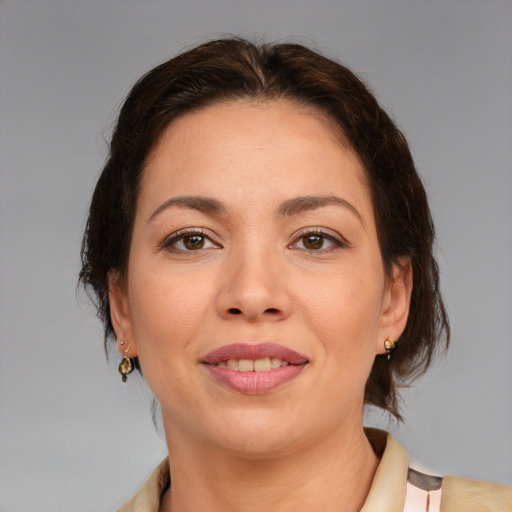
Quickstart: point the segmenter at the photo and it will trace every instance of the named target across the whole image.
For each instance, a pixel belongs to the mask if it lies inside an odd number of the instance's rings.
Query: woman
[[[96,293],[99,316],[105,325],[105,341],[115,338],[122,361],[119,368],[124,381],[134,368],[141,370],[160,405],[170,455],[122,511],[190,511],[315,510],[330,511],[475,510],[512,510],[511,489],[447,476],[444,481],[408,470],[406,453],[384,432],[363,428],[364,404],[379,406],[399,418],[398,388],[427,369],[436,350],[449,340],[449,326],[438,286],[438,270],[432,251],[434,232],[426,197],[404,138],[361,81],[342,66],[298,45],[255,46],[243,40],[228,39],[206,43],[153,69],[135,85],[122,108],[112,141],[110,155],[95,190],[83,244],[82,282]]]

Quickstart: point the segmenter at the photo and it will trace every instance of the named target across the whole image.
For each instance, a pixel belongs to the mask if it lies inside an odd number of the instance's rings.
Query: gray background
[[[406,392],[405,426],[389,425],[385,416],[370,414],[369,422],[390,428],[421,468],[440,474],[448,473],[512,484],[512,157],[512,3],[508,1],[326,0],[314,3],[309,1],[45,1],[4,0],[0,5],[0,301],[1,344],[0,375],[0,511],[112,511],[135,491],[166,451],[162,436],[157,434],[150,420],[150,394],[137,376],[123,386],[116,372],[117,355],[109,366],[103,357],[100,327],[82,293],[75,297],[80,241],[91,191],[107,152],[106,143],[117,107],[135,80],[147,69],[189,46],[228,33],[269,40],[282,39],[307,43],[346,63],[368,81],[407,134],[430,197],[438,232],[443,286],[453,325],[453,344],[448,356],[411,390]]]

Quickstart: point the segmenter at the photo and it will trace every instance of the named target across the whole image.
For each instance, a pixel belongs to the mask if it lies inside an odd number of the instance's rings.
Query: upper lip
[[[293,364],[303,364],[308,362],[308,359],[304,356],[291,349],[275,343],[270,343],[269,342],[256,344],[238,343],[226,345],[212,351],[202,358],[201,362],[212,365],[231,359],[239,360],[244,359],[254,360],[266,358],[278,358]]]

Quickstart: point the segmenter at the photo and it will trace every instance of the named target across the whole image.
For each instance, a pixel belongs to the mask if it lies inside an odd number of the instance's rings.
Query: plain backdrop
[[[374,89],[376,95],[406,133],[429,195],[438,231],[442,284],[453,326],[453,342],[447,357],[406,393],[405,425],[390,424],[384,415],[368,414],[369,423],[391,429],[420,469],[512,484],[512,29],[512,2],[492,0],[321,0],[283,0],[90,1],[0,0],[0,327],[0,511],[7,512],[111,511],[131,496],[166,452],[163,436],[154,429],[150,412],[151,396],[139,376],[122,385],[116,369],[119,358],[114,353],[110,365],[103,356],[101,328],[83,293],[75,294],[80,245],[90,195],[107,153],[106,143],[120,103],[140,74],[184,49],[214,37],[235,34],[258,40],[296,41],[313,47],[353,68]]]

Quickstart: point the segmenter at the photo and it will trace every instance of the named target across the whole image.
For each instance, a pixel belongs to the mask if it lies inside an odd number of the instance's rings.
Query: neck
[[[254,512],[264,510],[276,512],[323,510],[335,510],[341,512],[356,512],[361,509],[368,493],[379,461],[365,435],[361,426],[348,431],[335,432],[310,446],[305,446],[287,453],[256,458],[248,458],[190,440],[184,441],[182,436],[166,436],[171,456],[171,487],[164,497],[161,512],[191,512],[200,510],[206,512]]]

